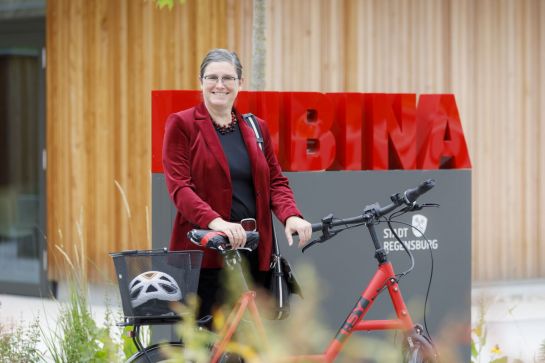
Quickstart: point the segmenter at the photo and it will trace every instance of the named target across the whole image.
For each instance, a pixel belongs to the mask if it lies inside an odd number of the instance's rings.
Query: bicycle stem
[[[375,254],[374,256],[377,260],[379,264],[380,265],[388,261],[387,257],[387,253],[385,251],[381,246],[378,240],[374,224],[366,224],[366,226],[371,236],[375,249]]]

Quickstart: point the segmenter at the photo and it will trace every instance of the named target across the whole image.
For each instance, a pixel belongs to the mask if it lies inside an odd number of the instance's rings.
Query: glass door
[[[44,47],[45,29],[45,21],[43,17],[4,19],[0,20],[0,293],[7,293],[42,296],[49,295],[47,280],[47,257],[45,233],[45,107]]]

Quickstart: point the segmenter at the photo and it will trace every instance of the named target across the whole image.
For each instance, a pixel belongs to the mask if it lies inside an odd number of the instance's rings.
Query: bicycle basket
[[[203,252],[195,250],[183,251],[170,251],[164,250],[137,250],[111,253],[113,260],[120,290],[121,300],[126,323],[158,320],[173,319],[179,318],[177,314],[172,308],[173,303],[179,302],[184,303],[186,298],[197,291],[201,263]]]

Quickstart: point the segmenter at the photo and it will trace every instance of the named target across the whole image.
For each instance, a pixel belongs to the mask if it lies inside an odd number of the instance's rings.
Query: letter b
[[[331,165],[335,157],[336,148],[335,139],[331,129],[333,118],[333,105],[330,99],[324,94],[311,92],[294,92],[285,94],[284,105],[286,124],[283,130],[285,161],[284,169],[294,171],[325,170]]]

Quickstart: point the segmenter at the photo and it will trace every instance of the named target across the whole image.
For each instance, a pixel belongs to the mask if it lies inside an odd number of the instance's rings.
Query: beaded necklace
[[[221,125],[217,124],[214,120],[212,120],[215,128],[220,134],[224,135],[230,133],[234,131],[238,122],[236,116],[234,112],[232,112],[231,115],[231,121],[226,125]]]

